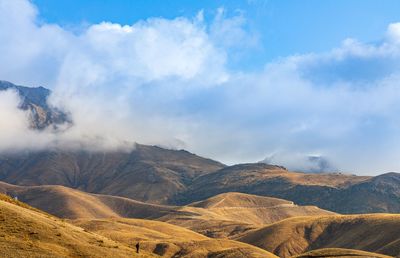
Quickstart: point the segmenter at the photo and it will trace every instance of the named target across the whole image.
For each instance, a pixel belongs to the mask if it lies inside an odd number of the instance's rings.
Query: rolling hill
[[[333,213],[314,206],[297,206],[292,202],[280,199],[239,193],[224,193],[202,201],[183,206],[178,209],[179,213],[170,213],[158,219],[160,220],[185,227],[208,236],[220,238],[225,237],[232,237],[237,234],[290,217],[300,216],[323,215],[332,215]]]
[[[257,247],[239,242],[225,239],[212,239],[183,228],[162,222],[134,219],[106,219],[86,220],[85,219],[72,221],[72,223],[87,230],[125,244],[131,246],[140,241],[142,250],[165,257],[259,257],[276,257],[276,256]]]
[[[204,236],[183,228],[162,222],[146,220],[128,219],[80,220],[72,221],[77,225],[73,225],[4,195],[0,195],[0,245],[1,255],[7,257],[157,257],[161,256],[166,257],[222,257],[267,257],[276,258],[276,256],[262,249],[246,244],[230,240],[224,240],[210,239]],[[141,245],[141,250],[138,255],[133,248],[138,241]]]
[[[286,219],[276,223],[245,233],[237,238],[237,240],[257,246],[273,253],[281,257],[288,257],[301,254],[307,251],[325,248],[342,248],[362,250],[386,255],[395,256],[400,255],[400,214],[370,214],[368,215],[347,215],[325,216],[298,217]]]
[[[6,193],[12,196],[16,196],[21,200],[37,208],[62,218],[75,219],[124,218],[133,218],[159,220],[184,227],[211,237],[228,237],[290,217],[312,215],[329,215],[333,213],[311,206],[298,206],[289,201],[273,198],[237,193],[230,193],[222,194],[206,200],[185,206],[170,206],[145,203],[122,197],[86,193],[78,190],[60,186],[16,186],[0,182],[0,192]]]

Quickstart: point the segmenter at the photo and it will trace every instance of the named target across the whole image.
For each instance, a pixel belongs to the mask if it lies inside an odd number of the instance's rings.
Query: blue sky
[[[242,162],[254,162],[265,159],[292,169],[306,170],[315,166],[306,157],[313,156],[324,156],[340,171],[362,174],[377,174],[389,171],[400,171],[398,160],[400,153],[400,28],[400,2],[363,0],[343,1],[261,1],[257,0],[241,1],[106,1],[0,0],[0,79],[28,86],[44,86],[53,90],[48,103],[70,113],[75,125],[58,130],[48,128],[40,133],[29,129],[28,114],[18,110],[19,98],[12,92],[0,93],[0,151],[51,148],[80,148],[105,151],[130,149],[133,142],[185,149],[230,164]]]
[[[327,0],[323,1],[317,0],[296,1],[284,0],[233,0],[229,1],[207,0],[198,1],[184,0],[178,1],[148,0],[58,0],[33,0],[40,10],[40,16],[44,21],[61,24],[65,26],[79,26],[83,23],[95,24],[104,21],[130,25],[142,20],[152,17],[161,17],[171,19],[180,16],[191,18],[195,16],[199,11],[203,10],[210,21],[219,7],[224,7],[229,15],[234,15],[238,12],[242,12],[246,19],[250,29],[259,35],[259,47],[249,50],[242,67],[251,67],[255,69],[267,61],[288,55],[327,51],[339,45],[343,39],[351,37],[364,42],[372,42],[379,41],[388,24],[398,21],[400,13],[400,2],[395,0]]]

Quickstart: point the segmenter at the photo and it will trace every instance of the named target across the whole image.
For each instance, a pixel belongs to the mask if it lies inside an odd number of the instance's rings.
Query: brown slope
[[[277,257],[266,251],[247,244],[228,240],[213,240],[189,230],[161,222],[145,220],[127,219],[87,220],[79,220],[74,223],[85,228],[74,226],[57,218],[29,207],[4,195],[0,195],[0,254],[5,257],[151,257],[161,255],[165,257],[213,257],[217,254],[221,254],[225,257]],[[133,247],[139,240],[141,244],[140,254],[136,254]]]
[[[140,241],[141,248],[147,252],[153,253],[165,257],[276,257],[276,256],[261,249],[247,244],[229,240],[223,240],[211,239],[186,229],[163,222],[133,219],[102,219],[100,220],[77,220],[72,223],[84,228],[88,231],[105,236],[116,241],[132,246],[136,243]]]
[[[340,213],[371,213],[375,212],[384,213],[400,213],[400,173],[386,173],[352,185],[333,195],[328,199],[325,200]]]
[[[209,199],[183,207],[150,204],[121,197],[85,193],[81,191],[61,186],[16,186],[0,182],[0,192],[15,196],[35,207],[60,217],[72,219],[83,218],[102,218],[119,217],[149,219],[155,219],[188,228],[195,231],[211,237],[230,237],[248,230],[294,216],[319,215],[328,215],[333,213],[310,206],[298,206],[289,201],[275,198],[263,197],[238,193],[230,193],[219,195]]]
[[[159,204],[171,203],[178,194],[186,190],[188,183],[195,177],[215,171],[223,167],[221,163],[200,157],[185,151],[168,150],[154,146],[138,145],[132,152],[94,153],[81,151],[73,152],[33,152],[14,154],[0,155],[0,180],[13,184],[26,185],[60,185],[83,190],[89,192],[116,195]]]
[[[212,237],[231,237],[242,232],[287,218],[297,216],[324,215],[333,215],[334,213],[320,209],[314,206],[298,206],[289,201],[280,199],[239,193],[224,193],[205,200],[184,206],[179,209],[180,213],[171,213],[160,218],[160,220],[183,226]]]
[[[4,195],[0,195],[0,252],[2,257],[96,257],[135,257],[134,251],[123,244],[118,243],[103,236],[86,232],[81,228],[72,225],[54,217],[16,203]],[[143,252],[144,254],[136,257],[149,257],[150,253]]]
[[[400,215],[390,214],[375,214],[371,215],[356,215],[297,217],[284,220],[256,230],[247,233],[237,239],[237,240],[252,244],[259,247],[274,253],[281,257],[288,257],[303,253],[309,250],[313,250],[323,248],[344,248],[355,249],[378,253],[393,256],[400,255]]]
[[[314,205],[321,208],[341,213],[362,213],[385,212],[395,213],[400,212],[400,173],[389,173],[374,177],[357,176],[334,173],[335,174],[309,174],[287,171],[281,167],[263,164],[242,164],[223,168],[216,172],[196,178],[186,193],[180,198],[180,203],[184,204],[204,199],[225,192],[240,192],[254,194],[264,196],[271,196],[293,201],[298,204],[303,205]]]
[[[310,251],[300,255],[292,257],[295,258],[314,258],[312,257],[319,258],[338,258],[336,257],[345,258],[355,258],[359,257],[364,258],[389,258],[392,256],[388,256],[380,254],[368,252],[357,250],[352,249],[332,248],[328,248],[324,249],[321,249]]]

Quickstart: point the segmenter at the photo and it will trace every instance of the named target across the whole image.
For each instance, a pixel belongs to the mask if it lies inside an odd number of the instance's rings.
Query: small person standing
[[[136,250],[138,254],[139,252],[140,246],[139,241],[136,245]]]

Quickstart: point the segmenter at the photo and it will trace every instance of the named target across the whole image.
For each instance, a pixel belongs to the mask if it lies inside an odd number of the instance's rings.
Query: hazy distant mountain
[[[56,126],[63,123],[70,121],[66,113],[63,112],[54,107],[50,107],[47,103],[47,100],[51,92],[47,89],[43,87],[37,87],[33,88],[22,86],[16,85],[6,81],[0,81],[0,91],[12,89],[18,93],[22,100],[20,108],[24,110],[29,110],[31,119],[31,127],[35,129],[42,129],[48,126]]]

